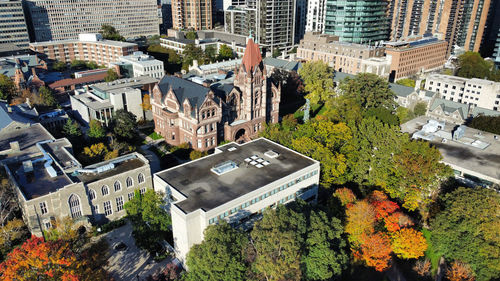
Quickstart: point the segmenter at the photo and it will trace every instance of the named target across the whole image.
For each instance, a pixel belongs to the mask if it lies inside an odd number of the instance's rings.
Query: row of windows
[[[242,209],[246,208],[260,201],[265,199],[270,196],[273,195],[290,187],[297,183],[298,183],[315,175],[318,173],[318,169],[313,171],[305,175],[300,177],[285,184],[251,200],[242,204],[215,217],[210,219],[209,222],[211,224],[217,221],[219,218],[222,219],[231,215],[237,212]]]
[[[102,196],[107,196],[109,193],[109,187],[106,185],[102,185],[101,190]],[[120,191],[122,186],[121,182],[118,179],[114,184],[114,188],[115,192]],[[88,194],[90,200],[94,200],[96,197],[96,193],[93,189],[89,189]],[[126,182],[126,187],[129,188],[133,186],[133,180],[131,177],[127,177]],[[145,179],[144,174],[140,173],[137,177],[138,179],[138,183],[140,184],[145,182]]]
[[[112,203],[111,205],[111,200],[109,200],[104,202],[103,203],[104,213],[106,217],[112,214],[113,214]],[[123,196],[120,196],[115,198],[116,206],[116,212],[121,212],[124,208],[124,203]],[[95,204],[97,205],[92,205],[93,213],[98,215],[99,211],[99,205]],[[128,201],[132,200],[135,195],[135,193],[134,192],[130,192],[127,197]],[[144,188],[139,189],[139,191],[141,195],[145,194],[146,190],[145,186]]]

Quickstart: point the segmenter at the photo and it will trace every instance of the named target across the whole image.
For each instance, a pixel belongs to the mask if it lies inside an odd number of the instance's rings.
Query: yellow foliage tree
[[[393,251],[398,257],[406,259],[418,258],[424,255],[424,253],[428,246],[426,240],[420,231],[417,231],[411,228],[403,228],[396,232],[392,236],[392,247]]]

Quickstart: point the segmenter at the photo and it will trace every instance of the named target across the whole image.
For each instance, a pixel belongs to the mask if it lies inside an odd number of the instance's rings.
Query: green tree
[[[251,233],[254,249],[256,254],[254,262],[252,264],[253,271],[258,275],[269,281],[286,280],[301,280],[301,266],[300,262],[301,256],[301,248],[304,242],[304,235],[306,232],[306,220],[304,215],[282,205],[279,205],[276,210],[270,209],[265,211],[264,215],[261,221],[257,221]]]
[[[125,38],[119,34],[119,32],[111,25],[107,24],[103,24],[101,27],[100,33],[101,33],[104,39],[112,40],[117,41],[125,41]]]
[[[131,200],[125,203],[124,207],[128,215],[140,220],[146,223],[152,228],[164,231],[168,231],[171,224],[171,218],[169,214],[165,208],[163,198],[161,194],[157,193],[152,189],[148,189],[142,196],[136,189],[135,196]]]
[[[482,188],[467,188],[461,187],[443,197],[443,210],[439,213],[431,224],[432,234],[431,239],[432,245],[448,259],[464,261],[470,265],[475,273],[478,281],[495,280],[500,278],[500,237],[499,233],[500,225],[500,195],[495,190]]]
[[[304,90],[308,93],[306,97],[311,100],[311,102],[316,104],[323,103],[327,100],[334,94],[333,89],[333,72],[332,68],[325,63],[321,61],[311,61],[303,64],[302,68],[299,70],[299,74],[304,82],[305,87]]]
[[[389,87],[389,83],[375,74],[367,73],[360,73],[353,78],[347,77],[339,84],[340,91],[344,96],[353,100],[363,108],[366,109],[370,108],[383,107],[391,110],[394,109],[396,104],[394,100],[395,95]]]
[[[281,51],[277,48],[275,48],[272,53],[272,57],[275,58],[279,57],[281,55]]]
[[[203,50],[199,47],[197,47],[193,44],[187,44],[184,49],[183,52],[183,62],[182,69],[187,70],[188,70],[191,65],[193,64],[193,60],[198,60],[198,64],[201,65],[205,63],[204,60],[204,54]]]
[[[213,46],[207,46],[205,49],[205,57],[207,61],[211,62],[215,62],[216,60],[216,48]]]
[[[426,114],[427,108],[427,104],[424,102],[418,102],[415,106],[413,111],[414,111],[415,116],[422,116]]]
[[[18,219],[14,219],[7,222],[4,226],[0,227],[0,251],[2,260],[13,248],[14,246],[19,244],[29,237],[29,232],[26,226],[23,221],[24,220]]]
[[[307,280],[330,280],[341,275],[342,271],[348,263],[348,257],[345,252],[346,242],[342,236],[344,232],[341,221],[336,218],[329,218],[325,212],[321,211],[311,211],[309,218],[309,225],[307,233],[307,237],[305,242],[306,248],[306,253],[303,257],[304,269],[304,275]]]
[[[0,99],[6,100],[10,100],[16,93],[17,89],[14,83],[10,78],[3,74],[0,74]]]
[[[194,40],[198,38],[198,36],[196,32],[194,31],[189,31],[185,34],[185,38],[190,40]]]
[[[58,104],[54,93],[48,88],[44,86],[41,86],[38,91],[42,104],[49,107],[53,107],[57,105]]]
[[[95,69],[99,68],[99,66],[96,62],[92,61],[86,63],[86,67],[90,69]]]
[[[113,70],[112,68],[107,70],[107,75],[104,80],[107,82],[111,82],[117,80],[119,77],[117,73],[114,69]]]
[[[245,234],[233,228],[224,221],[220,224],[210,226],[204,230],[204,241],[200,244],[194,245],[190,250],[187,256],[187,263],[189,270],[186,275],[186,281],[208,281],[231,280],[237,281],[240,280],[246,280],[247,265],[245,261],[246,256],[245,254],[249,241]]]
[[[392,113],[392,111],[386,108],[382,107],[377,107],[375,108],[371,108],[367,109],[364,113],[365,118],[374,117],[386,124],[393,125],[399,125],[399,121],[398,116]]]
[[[53,70],[61,72],[66,70],[67,68],[67,66],[65,62],[60,61],[56,61],[52,66],[52,68]]]
[[[467,125],[472,128],[489,132],[496,134],[500,134],[500,116],[489,116],[479,115],[475,117],[467,124]]]
[[[66,123],[63,127],[63,134],[67,137],[71,139],[74,139],[79,137],[83,134],[82,133],[80,126],[77,122],[72,120],[69,117]]]
[[[102,125],[101,122],[95,119],[92,119],[89,124],[89,131],[88,129],[87,134],[90,138],[99,139],[105,137],[105,130]]]
[[[224,44],[220,46],[218,56],[218,60],[223,60],[232,59],[234,58],[234,54],[233,51],[230,47],[225,44]]]
[[[137,122],[136,121],[136,117],[133,113],[126,111],[123,109],[119,109],[114,113],[112,126],[114,134],[119,138],[126,139],[130,140],[134,138],[134,134]]]
[[[398,80],[397,79],[396,84],[402,85],[408,87],[415,88],[416,82],[415,80],[409,78],[406,78],[402,79]]]
[[[480,54],[476,52],[469,51],[459,56],[459,64],[458,69],[457,76],[468,78],[474,78],[487,79],[493,66],[483,59]]]
[[[73,60],[70,65],[72,69],[82,69],[86,68],[87,65],[85,61],[79,60]]]

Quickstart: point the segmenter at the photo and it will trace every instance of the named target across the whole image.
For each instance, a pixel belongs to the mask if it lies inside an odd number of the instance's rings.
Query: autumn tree
[[[340,188],[336,190],[335,191],[334,196],[338,198],[341,203],[342,206],[345,206],[352,203],[356,201],[356,197],[352,191],[351,189],[347,188],[343,187],[345,188]]]
[[[362,239],[363,243],[361,244],[359,258],[365,262],[367,266],[372,267],[378,271],[384,271],[389,267],[391,259],[391,255],[392,251],[389,237],[386,234],[378,232],[370,235],[363,235],[361,239]]]
[[[330,97],[334,95],[333,74],[333,69],[325,63],[321,61],[312,61],[303,64],[301,70],[300,68],[299,73],[305,85],[304,89],[307,94],[307,98],[311,100],[311,103],[318,104],[323,103],[329,99]]]
[[[13,184],[12,184],[6,171],[3,166],[0,169],[0,200],[1,204],[0,205],[0,226],[4,227],[11,218],[13,218],[14,214],[19,208],[17,200],[16,201],[17,196],[15,193]]]
[[[89,123],[89,131],[88,129],[87,134],[90,138],[99,139],[104,138],[106,133],[101,123],[101,122],[95,119],[92,119]]]
[[[42,104],[48,107],[53,107],[57,105],[58,103],[56,99],[55,94],[48,88],[44,86],[43,86],[39,88],[38,93]]]
[[[233,228],[225,222],[217,225],[212,225],[205,229],[203,242],[192,247],[188,253],[186,262],[189,269],[186,275],[186,281],[195,281],[246,280],[247,265],[245,260],[246,249],[249,242],[247,236],[243,233]]]
[[[89,147],[84,147],[83,152],[84,156],[86,156],[90,162],[101,162],[104,156],[108,151],[107,146],[102,143],[95,143],[97,144],[93,144]]]
[[[403,228],[398,231],[391,236],[392,242],[392,249],[395,254],[400,258],[409,259],[418,258],[424,255],[424,253],[427,248],[427,243],[421,232],[415,230],[410,228]]]
[[[413,270],[420,276],[424,277],[429,275],[430,273],[431,267],[431,263],[429,259],[426,259],[422,260],[417,260],[414,266],[413,265]]]
[[[454,261],[451,265],[446,271],[446,278],[450,281],[474,281],[475,277],[473,272],[469,265],[463,262],[459,261]]]
[[[346,221],[345,232],[349,234],[349,239],[350,243],[356,247],[363,243],[363,238],[370,235],[374,233],[375,229],[375,224],[376,220],[375,213],[375,208],[366,200],[361,200],[347,207],[346,212]]]
[[[10,220],[4,225],[0,227],[0,250],[2,258],[9,252],[11,251],[14,246],[20,244],[24,240],[29,237],[29,232],[24,222],[20,219],[14,219]]]
[[[494,190],[482,188],[468,188],[460,187],[454,191],[445,195],[442,199],[443,203],[443,209],[431,223],[432,234],[431,239],[432,245],[449,260],[459,260],[469,264],[476,275],[477,280],[481,281],[492,280],[500,277],[500,255],[498,251],[500,248],[500,236],[498,231],[500,227],[500,194]]]

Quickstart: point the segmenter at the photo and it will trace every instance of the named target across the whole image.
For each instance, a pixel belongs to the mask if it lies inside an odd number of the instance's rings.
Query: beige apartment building
[[[356,74],[360,72],[370,72],[384,76],[388,71],[388,63],[385,62],[384,55],[384,47],[372,46],[344,42],[340,42],[338,36],[328,35],[317,32],[307,32],[301,41],[297,50],[297,58],[309,61],[320,60],[326,62],[337,71],[352,74]],[[375,71],[370,71],[367,67],[369,60],[373,65],[377,64],[381,67],[374,66]],[[372,59],[377,57],[379,61]]]
[[[203,30],[204,29],[212,29],[213,22],[212,21],[212,0],[172,0],[172,14],[173,28],[178,30],[185,29]]]
[[[392,57],[390,80],[396,80],[418,74],[419,72],[432,70],[442,67],[446,61],[447,55],[447,42],[433,37],[415,37],[410,39],[411,41],[405,41],[389,42],[385,43],[386,51],[386,55]]]
[[[91,61],[101,65],[108,66],[109,63],[118,62],[122,56],[127,56],[132,54],[139,49],[138,48],[137,44],[117,41],[106,40],[102,39],[102,34],[80,34],[78,40],[66,40],[30,43],[30,49],[35,52],[46,55],[49,59],[66,62],[68,63],[74,60]]]
[[[33,38],[38,42],[53,40],[59,40],[74,39],[78,38],[78,34],[85,33],[98,33],[104,23],[115,27],[118,32],[127,39],[143,36],[147,36],[159,35],[159,31],[158,8],[156,0],[136,0],[132,1],[112,0],[80,0],[76,1],[72,0],[26,0],[25,3],[27,15],[32,24]]]

